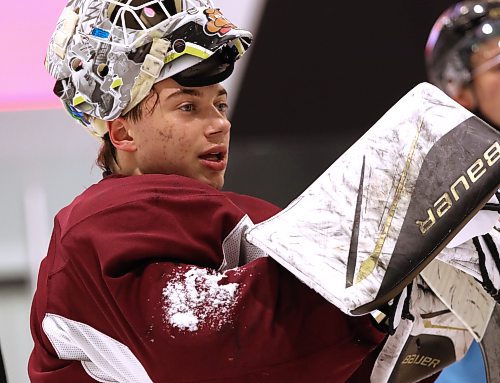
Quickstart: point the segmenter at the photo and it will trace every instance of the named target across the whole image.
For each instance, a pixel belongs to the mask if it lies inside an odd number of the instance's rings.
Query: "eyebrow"
[[[201,92],[198,90],[194,88],[181,88],[176,91],[168,96],[167,96],[166,100],[182,95],[189,95],[197,97],[201,97]],[[217,92],[217,97],[223,96],[223,95],[227,96],[227,92],[226,89],[222,88]]]

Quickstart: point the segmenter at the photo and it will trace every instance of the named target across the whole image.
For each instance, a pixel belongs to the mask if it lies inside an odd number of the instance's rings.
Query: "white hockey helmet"
[[[500,36],[500,0],[465,0],[447,8],[436,21],[428,38],[425,49],[425,58],[428,76],[430,81],[451,96],[456,96],[461,88],[469,83],[472,79],[473,75],[470,64],[470,57],[480,44],[488,39]]]
[[[250,32],[239,29],[224,17],[219,9],[214,8],[211,0],[69,0],[63,11],[50,41],[44,65],[57,82],[53,90],[62,101],[69,113],[86,127],[91,134],[101,138],[106,132],[105,120],[112,120],[129,111],[148,95],[154,83],[171,77],[184,86],[204,86],[223,81],[232,73],[235,61],[241,57],[251,43],[252,37]]]

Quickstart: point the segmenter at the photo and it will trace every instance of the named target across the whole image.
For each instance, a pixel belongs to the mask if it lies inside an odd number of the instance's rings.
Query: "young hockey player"
[[[220,83],[231,74],[234,64],[250,45],[251,34],[234,26],[206,0],[69,0],[48,48],[46,67],[56,79],[55,91],[71,114],[104,143],[98,159],[106,178],[84,192],[57,214],[49,251],[40,268],[39,280],[32,307],[31,326],[35,345],[28,365],[32,382],[89,381],[130,382],[337,382],[350,381],[366,382],[369,378],[362,363],[386,336],[373,327],[367,316],[353,317],[346,315],[246,240],[249,227],[279,213],[278,208],[264,201],[243,195],[222,191],[228,158],[230,124],[227,118],[227,93]],[[401,287],[397,267],[391,267],[381,292]],[[362,275],[366,283],[373,279]]]
[[[105,170],[103,180],[90,187],[57,214],[48,254],[41,264],[31,318],[34,346],[28,366],[31,382],[345,382],[384,337],[366,317],[348,317],[256,248],[246,249],[241,243],[241,233],[249,226],[276,214],[279,209],[266,201],[221,190],[229,155],[230,122],[227,117],[227,94],[220,82],[230,75],[236,62],[251,43],[251,34],[234,26],[207,0],[128,0],[69,0],[49,45],[45,66],[56,79],[55,91],[71,115],[104,142],[98,161]]]

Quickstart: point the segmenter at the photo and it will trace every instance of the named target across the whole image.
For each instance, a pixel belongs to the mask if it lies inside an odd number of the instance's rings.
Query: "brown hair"
[[[112,142],[108,132],[102,138],[102,142],[96,161],[96,165],[103,170],[102,176],[105,177],[110,175],[117,170],[118,166],[116,155],[116,149]],[[152,107],[146,111],[151,115],[159,102],[159,95],[154,86],[148,95],[137,105],[121,117],[134,122],[138,122],[142,119],[144,111],[144,106],[149,99],[154,96],[156,97],[155,101]]]

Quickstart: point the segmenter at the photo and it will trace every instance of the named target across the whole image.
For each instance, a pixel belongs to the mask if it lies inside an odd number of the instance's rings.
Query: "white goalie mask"
[[[183,86],[204,86],[223,81],[232,73],[234,62],[242,56],[251,43],[252,37],[250,32],[239,29],[224,17],[219,9],[215,8],[210,0],[69,0],[60,17],[48,48],[45,65],[50,74],[57,80],[54,91],[61,100],[70,114],[79,121],[95,136],[102,137],[106,132],[104,120],[112,120],[129,111],[147,96],[155,83],[171,77]]]

